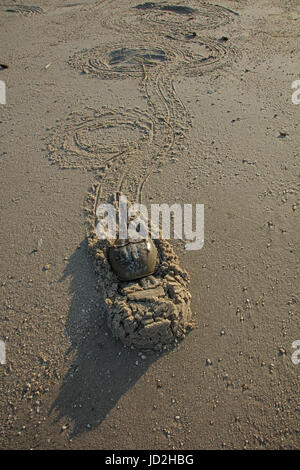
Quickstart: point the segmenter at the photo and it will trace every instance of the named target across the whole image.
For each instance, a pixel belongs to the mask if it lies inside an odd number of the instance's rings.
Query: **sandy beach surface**
[[[300,341],[299,232],[300,135],[299,131],[300,87],[299,61],[300,31],[300,2],[296,0],[219,0],[217,4],[193,0],[175,0],[146,2],[142,0],[90,1],[39,0],[37,5],[26,5],[21,1],[0,0],[0,64],[0,79],[7,92],[0,105],[0,206],[1,210],[0,339],[7,355],[0,365],[0,449],[298,449],[300,442],[299,364],[292,343]],[[204,246],[201,250],[186,251],[183,242],[170,240],[182,268],[189,272],[192,315],[196,327],[174,348],[160,352],[134,350],[124,346],[108,329],[100,276],[95,273],[93,260],[87,250],[86,227],[91,191],[103,183],[104,199],[121,187],[130,198],[138,195],[145,204],[204,204],[205,222]],[[103,165],[111,155],[112,165]]]

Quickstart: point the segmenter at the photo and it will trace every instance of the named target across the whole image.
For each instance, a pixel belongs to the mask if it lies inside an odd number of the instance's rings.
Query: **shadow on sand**
[[[147,359],[143,361],[139,358],[137,352],[124,347],[121,343],[113,338],[106,325],[106,321],[102,312],[103,298],[101,292],[96,289],[97,280],[93,270],[93,263],[87,252],[87,242],[83,241],[79,247],[70,258],[68,264],[60,281],[71,278],[70,289],[72,300],[66,323],[65,330],[72,344],[65,355],[73,357],[68,371],[63,379],[58,395],[52,405],[49,414],[55,415],[54,421],[73,422],[72,437],[95,428],[101,423],[123,395],[132,387],[148,368],[161,354],[147,354]]]

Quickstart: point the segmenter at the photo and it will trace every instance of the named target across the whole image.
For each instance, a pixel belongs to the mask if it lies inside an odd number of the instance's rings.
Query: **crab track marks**
[[[137,186],[131,181],[127,181],[126,174],[137,159],[141,161],[144,152],[148,155],[147,149],[152,146],[154,135],[154,126],[150,116],[137,109],[127,110],[104,108],[100,110],[88,109],[83,113],[72,113],[67,120],[60,123],[57,128],[53,129],[47,140],[49,160],[63,168],[84,168],[96,172],[98,178],[101,182],[98,191],[98,204],[102,201],[106,201],[113,189],[117,191],[124,191]],[[114,143],[111,139],[104,146],[100,141],[106,136],[102,135],[107,131],[111,132],[114,128],[119,133]],[[121,142],[120,131],[134,131],[134,139],[125,142]]]
[[[176,50],[164,48],[159,44],[153,44],[147,48],[143,45],[134,43],[125,48],[118,45],[113,45],[95,48],[90,51],[85,51],[78,53],[69,60],[69,64],[76,69],[100,78],[127,78],[132,76],[140,78],[141,93],[146,97],[151,113],[151,120],[153,124],[153,140],[149,155],[145,158],[145,149],[143,156],[134,160],[134,175],[138,176],[136,200],[141,202],[142,196],[142,187],[157,164],[163,162],[171,151],[175,151],[177,145],[182,138],[183,130],[188,129],[190,123],[186,109],[176,94],[173,80],[164,77],[165,71],[177,67]],[[117,63],[109,64],[109,57],[111,57],[111,51],[121,59]],[[164,60],[154,61],[150,54],[154,51],[159,51],[160,55]],[[128,180],[134,177],[129,178],[130,170],[130,161],[128,165]],[[136,52],[135,58],[130,56],[132,50]],[[133,193],[134,184],[132,184],[130,193]],[[125,60],[129,55],[130,61]],[[119,68],[121,63],[123,67]]]
[[[133,201],[141,201],[141,185],[152,171],[160,162],[165,160],[168,151],[176,140],[171,133],[165,131],[171,127],[163,121],[157,120],[150,115],[138,109],[125,110],[108,108],[104,108],[100,111],[88,108],[84,113],[71,113],[67,120],[62,122],[50,132],[47,140],[48,156],[51,161],[63,168],[84,168],[97,174],[98,185],[97,194],[97,205],[108,200],[113,190],[125,194],[129,194]],[[101,134],[107,130],[111,131],[114,127],[120,133],[123,129],[127,134],[129,130],[136,132],[135,139],[122,143],[118,133],[115,142],[110,139],[106,145],[101,144],[101,140],[105,137]]]
[[[206,29],[213,29],[232,21],[237,14],[231,10],[225,8],[221,6],[209,4],[200,4],[197,2],[190,1],[184,10],[176,10],[176,5],[178,9],[183,2],[173,2],[171,1],[169,5],[162,3],[153,3],[154,8],[147,8],[145,9],[134,7],[139,13],[138,18],[141,23],[148,24],[151,29],[155,27],[160,30],[174,32],[182,29],[183,25],[187,30],[195,29],[198,31]]]
[[[210,29],[210,30],[234,21],[239,15],[234,11],[221,6],[208,3],[202,3],[192,0],[185,2],[178,0],[172,0],[168,3],[164,2],[149,2],[141,3],[137,2],[133,7],[124,9],[118,14],[114,14],[115,5],[113,0],[106,1],[106,11],[110,13],[102,16],[101,21],[104,27],[120,32],[129,31],[140,34],[153,34],[153,30],[157,35],[168,34],[183,34],[189,31],[200,31]]]
[[[113,163],[119,156],[137,149],[153,138],[153,128],[151,120],[147,114],[134,110],[126,110],[103,107],[100,111],[88,107],[84,113],[71,113],[66,121],[62,121],[56,128],[52,129],[47,140],[50,160],[57,164],[62,168],[74,168],[83,167],[91,171],[95,171],[103,169]],[[120,138],[117,142],[110,142],[105,143],[105,131],[110,130],[113,128],[123,128],[131,130],[138,134],[131,142],[126,138],[123,142]],[[98,139],[101,135],[102,139]]]
[[[96,270],[100,275],[101,286],[106,300],[108,323],[114,335],[127,345],[149,349],[161,349],[183,338],[187,330],[191,325],[190,294],[188,290],[189,275],[179,267],[176,255],[168,242],[160,239],[156,241],[160,262],[155,275],[130,283],[121,283],[112,271],[108,261],[107,250],[112,240],[99,240],[96,234],[98,220],[96,212],[99,204],[110,202],[117,208],[117,194],[126,194],[129,202],[143,202],[143,186],[155,169],[165,163],[169,156],[179,153],[186,132],[191,126],[190,116],[176,92],[174,77],[185,75],[190,76],[197,75],[223,67],[238,56],[235,50],[218,41],[189,34],[190,23],[196,18],[194,26],[213,28],[232,20],[236,13],[217,6],[202,4],[184,8],[176,1],[171,5],[149,3],[121,14],[120,30],[128,29],[128,19],[137,21],[131,29],[135,38],[127,44],[110,44],[79,52],[69,59],[69,64],[78,71],[104,79],[138,78],[142,95],[146,97],[149,111],[105,108],[87,111],[83,114],[73,114],[52,133],[49,142],[49,158],[60,166],[70,168],[83,167],[96,173],[96,181],[88,195],[86,212],[88,227],[88,242],[96,264]],[[139,43],[136,39],[137,33],[149,23],[151,35],[155,31],[159,39],[162,26],[161,10],[169,18],[164,33],[163,45],[154,40]],[[105,144],[105,132],[109,128],[109,141]],[[122,142],[122,129],[126,131],[126,139]],[[115,28],[114,20],[110,19],[110,27]],[[114,141],[112,129],[118,130]],[[128,137],[131,131],[135,132],[134,138]],[[110,10],[105,3],[106,11]],[[186,21],[191,13],[190,21]]]
[[[105,79],[118,79],[134,77],[140,79],[146,68],[147,70],[161,67],[162,63],[166,64],[173,59],[172,51],[159,44],[154,42],[146,47],[144,44],[137,41],[127,41],[126,47],[122,44],[109,44],[92,48],[93,49],[86,49],[75,54],[68,61],[69,65],[81,72]]]
[[[24,5],[12,5],[8,7],[7,6],[6,11],[12,13],[16,13],[20,14],[24,16],[31,16],[45,13],[41,7],[30,5],[32,6]]]
[[[217,40],[214,40],[202,37],[196,37],[196,38],[178,42],[182,45],[183,62],[179,66],[180,68],[179,73],[190,77],[195,76],[199,76],[205,73],[214,71],[218,69],[224,68],[233,62],[240,59],[240,53],[236,48],[230,45],[224,44]],[[193,52],[189,46],[193,45],[194,50]]]
[[[133,42],[128,42],[127,46],[116,44],[100,46],[77,53],[69,59],[68,64],[80,72],[104,79],[124,79],[130,77],[139,78],[141,93],[146,97],[150,112],[148,116],[152,123],[155,137],[152,147],[152,154],[148,161],[152,163],[150,171],[146,171],[141,165],[142,160],[136,155],[134,166],[134,174],[139,176],[138,192],[136,196],[138,201],[142,201],[142,189],[145,182],[150,176],[154,166],[166,160],[166,156],[176,151],[184,137],[185,131],[191,127],[191,120],[187,111],[176,92],[173,77],[184,74],[189,75],[200,75],[205,72],[214,70],[224,66],[238,56],[233,49],[221,43],[203,38],[198,39],[173,41],[164,45],[154,42],[146,47],[143,43]],[[131,166],[127,157],[128,176]],[[135,184],[131,184],[131,193]],[[195,51],[191,48],[191,43]]]
[[[205,38],[197,38],[186,40],[178,37],[168,41],[163,45],[155,42],[146,47],[142,44],[129,41],[126,47],[121,44],[100,46],[77,53],[69,59],[69,65],[81,72],[104,79],[121,79],[131,77],[142,79],[140,84],[142,92],[146,94],[149,106],[152,110],[153,119],[163,119],[170,124],[170,119],[177,128],[181,126],[180,122],[183,121],[183,127],[187,128],[190,124],[185,107],[177,95],[175,90],[173,77],[180,75],[194,76],[223,67],[240,57],[234,48],[220,42]]]
[[[164,39],[164,44],[152,42],[147,47],[136,41],[128,41],[126,47],[122,44],[98,46],[89,50],[80,51],[71,57],[68,62],[70,66],[83,73],[104,79],[140,78],[143,74],[154,78],[165,74],[169,76],[183,74],[189,76],[200,75],[207,71],[213,71],[237,59],[241,56],[235,48],[220,41],[198,36],[194,38],[185,39],[180,35]],[[117,54],[119,58],[118,63],[115,58]],[[157,56],[153,55],[156,50]]]
[[[114,336],[120,339],[125,345],[148,349],[160,349],[172,345],[184,337],[191,324],[190,295],[188,289],[188,274],[179,267],[177,258],[169,244],[162,239],[156,242],[161,265],[151,279],[144,279],[134,283],[120,283],[112,271],[107,259],[107,251],[110,241],[99,241],[96,235],[97,216],[95,211],[101,202],[110,202],[116,206],[117,191],[127,195],[133,203],[141,199],[141,188],[143,183],[160,161],[164,160],[168,151],[176,143],[170,124],[166,125],[165,120],[155,119],[150,115],[138,109],[120,111],[108,108],[100,111],[88,109],[85,114],[75,113],[70,115],[68,120],[60,124],[50,135],[48,140],[49,158],[55,163],[64,168],[83,167],[96,172],[96,181],[87,198],[88,206],[86,210],[89,246],[96,263],[96,271],[100,274],[101,286],[106,302],[108,323]],[[130,124],[142,134],[146,132],[146,138],[135,141],[125,149],[118,143],[111,142],[105,147],[93,144],[93,131],[104,129],[108,126],[123,126],[126,130]]]

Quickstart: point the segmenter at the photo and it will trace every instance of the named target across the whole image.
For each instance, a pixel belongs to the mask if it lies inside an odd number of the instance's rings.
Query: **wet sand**
[[[0,79],[6,83],[6,105],[0,104],[1,138],[0,156],[1,244],[0,300],[0,339],[6,344],[6,364],[0,364],[0,449],[299,449],[299,365],[292,363],[293,341],[300,340],[299,309],[299,147],[299,106],[292,103],[292,83],[299,78],[300,7],[297,1],[271,0],[254,1],[220,0],[217,6],[194,0],[147,3],[129,0],[67,3],[51,0],[31,7],[0,0],[0,62],[9,66],[0,70]],[[101,282],[88,251],[86,228],[90,214],[89,197],[100,184],[105,200],[122,180],[124,193],[149,203],[205,204],[205,243],[200,251],[186,251],[182,242],[171,242],[180,264],[190,275],[191,310],[196,327],[171,351],[143,352],[124,347],[108,329]],[[103,176],[101,154],[117,156],[120,147],[127,152],[123,162],[106,168]]]

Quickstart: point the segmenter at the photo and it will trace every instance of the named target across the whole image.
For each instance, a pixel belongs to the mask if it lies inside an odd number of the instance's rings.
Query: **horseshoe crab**
[[[152,239],[148,238],[149,239],[137,240],[132,240],[128,239],[124,240],[118,239],[114,245],[109,248],[108,257],[112,269],[120,280],[126,282],[142,278],[154,273],[155,270],[158,264],[158,254],[157,249]]]

